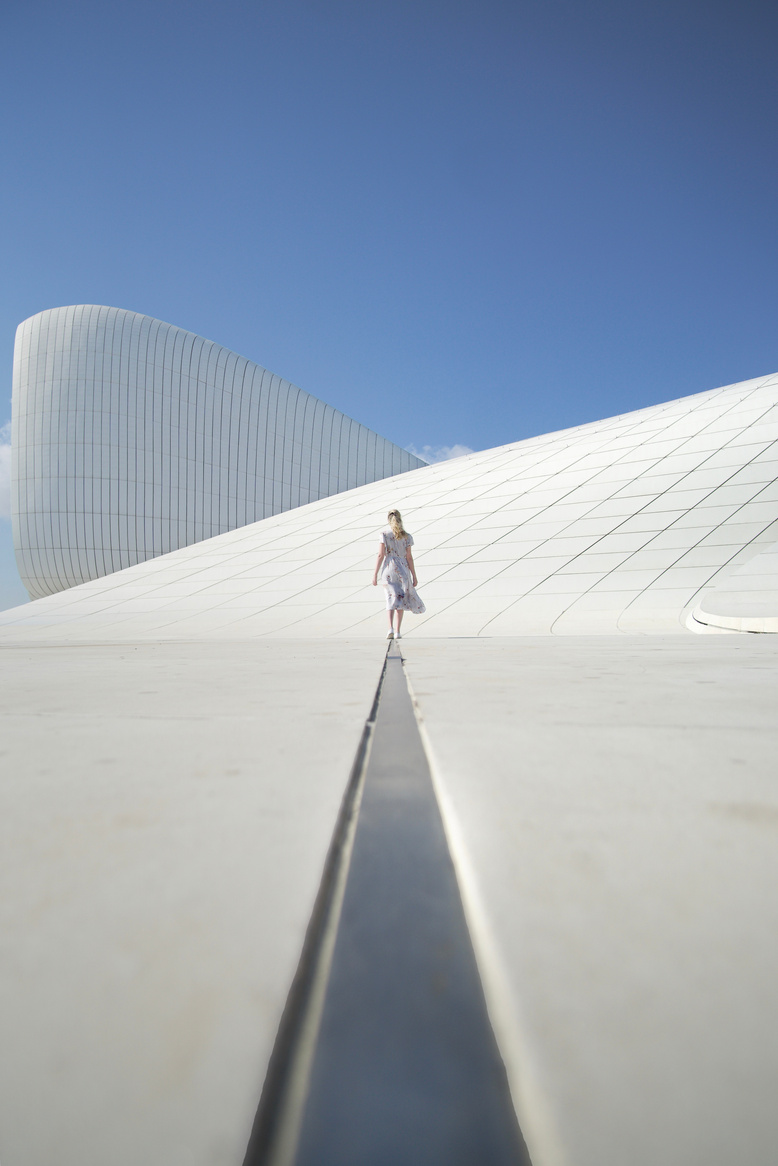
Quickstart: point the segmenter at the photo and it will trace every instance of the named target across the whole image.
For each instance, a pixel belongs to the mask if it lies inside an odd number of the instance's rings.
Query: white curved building
[[[46,310],[21,323],[17,332],[14,360],[13,415],[13,540],[22,580],[33,598],[51,594],[334,493],[421,466],[425,463],[280,377],[217,344],[148,316],[110,307],[79,305]]]
[[[151,638],[373,635],[384,626],[380,598],[369,584],[377,537],[389,506],[399,506],[416,540],[415,557],[427,613],[405,621],[413,636],[494,636],[729,630],[773,630],[778,612],[778,584],[770,575],[778,555],[765,553],[778,539],[778,375],[735,384],[621,416],[440,463],[319,500],[105,578],[73,591],[0,616],[6,635],[96,635]],[[745,581],[741,570],[751,559],[760,568]]]

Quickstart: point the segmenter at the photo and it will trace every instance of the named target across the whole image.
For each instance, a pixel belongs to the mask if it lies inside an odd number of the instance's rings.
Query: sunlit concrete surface
[[[200,336],[144,315],[106,306],[74,305],[40,312],[18,326],[14,353],[12,505],[14,544],[21,577],[33,598],[51,594],[310,501],[424,464],[421,460],[270,371]]]
[[[535,1165],[604,1166],[774,1166],[778,1153],[778,803],[778,643],[770,636],[405,641],[404,648],[463,876],[493,1011],[513,1080],[519,1115]]]
[[[778,643],[771,635],[679,636],[403,640],[403,650],[433,765],[495,1028],[534,1166],[732,1166],[773,1166],[777,1142],[778,786],[776,782]],[[292,981],[338,809],[381,667],[385,642],[376,640],[6,646],[2,648],[2,1004],[0,1020],[0,1161],[6,1166],[92,1163],[209,1166],[240,1162],[284,1001]]]
[[[778,375],[758,379],[415,470],[304,505],[0,615],[0,639],[150,639],[373,636],[382,625],[381,598],[370,585],[379,534],[390,507],[399,507],[415,540],[414,555],[427,614],[405,621],[413,636],[496,636],[529,634],[686,633],[694,609],[740,567],[778,542]],[[711,630],[705,622],[694,621],[695,631]]]
[[[342,795],[377,684],[384,643],[282,643],[263,644],[1,649],[0,916],[0,1162],[6,1166],[234,1166],[242,1161],[279,1018],[294,974]]]

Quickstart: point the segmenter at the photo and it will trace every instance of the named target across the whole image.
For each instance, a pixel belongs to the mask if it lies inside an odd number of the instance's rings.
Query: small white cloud
[[[11,425],[10,421],[0,426],[0,518],[7,519],[11,518]]]
[[[456,444],[452,446],[437,446],[426,445],[419,449],[412,445],[407,446],[408,451],[429,463],[438,462],[458,458],[476,452],[472,449],[462,444]]]

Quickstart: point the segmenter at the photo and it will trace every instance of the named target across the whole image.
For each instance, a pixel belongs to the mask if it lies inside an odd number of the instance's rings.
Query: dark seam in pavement
[[[264,1083],[243,1166],[256,1166],[278,1160],[278,1145],[284,1133],[283,1125],[289,1123],[289,1095],[298,1065],[298,1051],[303,1030],[309,1015],[314,984],[320,969],[321,952],[325,936],[339,908],[338,883],[343,879],[350,855],[360,795],[366,770],[366,762],[386,671],[385,658],[369,716],[364,726],[326,859],[321,882],[305,937],[300,959],[280,1022],[274,1046],[269,1060]]]
[[[244,1166],[473,1166],[530,1166],[514,1110],[504,1067],[490,1023],[456,877],[398,645],[390,643],[371,715],[365,728],[334,837],[300,965],[281,1024]]]

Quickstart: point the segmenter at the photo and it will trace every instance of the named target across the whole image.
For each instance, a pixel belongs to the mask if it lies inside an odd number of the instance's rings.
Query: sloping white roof
[[[404,630],[414,636],[458,636],[675,631],[706,628],[689,617],[706,594],[778,540],[778,373],[416,470],[305,505],[0,615],[1,639],[31,640],[249,638],[267,636],[375,636],[383,633],[383,594],[369,586],[379,537],[388,508],[399,507],[415,541],[414,553],[426,615],[407,618]]]

